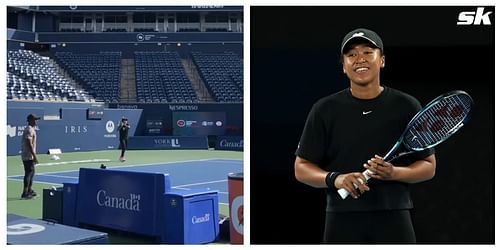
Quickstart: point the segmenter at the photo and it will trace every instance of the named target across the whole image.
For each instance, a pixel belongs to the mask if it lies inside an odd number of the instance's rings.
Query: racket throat
[[[396,153],[401,150],[398,150],[402,143],[401,142],[402,139],[400,137],[400,139],[391,149],[384,157],[384,161],[391,162],[396,159],[409,154],[413,153],[413,151],[402,151],[404,152]],[[405,147],[407,146],[403,144],[404,148]]]
[[[415,151],[411,151],[413,152],[403,152],[393,156],[387,161],[390,162],[394,161],[394,160],[407,155],[410,154],[415,153]]]
[[[387,154],[383,157],[384,161],[388,161],[389,162],[399,156],[395,155],[395,154],[397,150],[401,144],[401,137],[398,142],[398,143],[395,144]]]

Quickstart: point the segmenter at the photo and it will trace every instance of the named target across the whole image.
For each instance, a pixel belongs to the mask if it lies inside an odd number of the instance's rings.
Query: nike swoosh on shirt
[[[363,111],[362,114],[365,115],[369,114],[373,111]]]

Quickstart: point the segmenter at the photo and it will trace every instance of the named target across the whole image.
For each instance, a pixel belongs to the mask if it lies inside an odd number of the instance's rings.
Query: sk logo
[[[489,16],[489,15],[494,12],[491,11],[484,13],[484,7],[478,7],[476,11],[468,11],[460,12],[458,18],[457,25],[491,25],[491,22]]]

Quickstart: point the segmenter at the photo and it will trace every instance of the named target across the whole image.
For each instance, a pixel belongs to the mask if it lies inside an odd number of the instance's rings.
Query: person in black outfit
[[[130,128],[130,126],[127,118],[123,117],[119,126],[118,127],[120,143],[121,153],[119,160],[123,163],[126,159],[125,158],[125,152],[127,148],[128,142],[128,132]]]
[[[380,69],[386,66],[382,40],[375,32],[365,29],[357,29],[348,33],[343,40],[341,50],[343,71],[350,80],[350,87],[339,92],[323,98],[314,104],[309,114],[296,152],[295,175],[298,181],[317,188],[327,188],[327,203],[323,243],[415,243],[416,239],[409,211],[413,206],[409,191],[409,184],[428,180],[434,177],[436,163],[433,149],[421,151],[410,156],[390,163],[383,160],[381,156],[388,152],[398,139],[413,116],[421,109],[421,105],[414,97],[380,83]],[[344,200],[336,193],[339,188],[344,188],[349,192],[351,197]],[[362,173],[366,169],[372,170],[371,179],[368,184]]]

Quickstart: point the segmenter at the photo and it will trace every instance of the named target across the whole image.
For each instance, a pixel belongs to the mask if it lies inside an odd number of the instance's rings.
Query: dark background
[[[439,95],[454,89],[466,90],[474,99],[476,103],[472,119],[460,132],[436,148],[437,170],[434,179],[410,186],[415,207],[412,213],[418,243],[467,243],[494,244],[494,29],[493,25],[457,26],[458,13],[465,11],[476,11],[474,6],[456,7],[424,6],[394,7],[383,6],[375,7],[323,6],[311,7],[297,6],[291,7],[251,6],[251,72],[251,162],[250,166],[251,244],[313,244],[321,242],[326,199],[324,190],[312,188],[297,181],[294,176],[294,153],[308,113],[314,102],[323,97],[348,87],[348,79],[344,76],[339,60],[340,43],[344,35],[355,28],[362,27],[374,30],[381,36],[385,46],[386,66],[382,71],[381,82],[385,85],[401,90],[414,96],[424,105]],[[494,7],[486,7],[485,13],[491,10],[490,20],[494,24]]]

